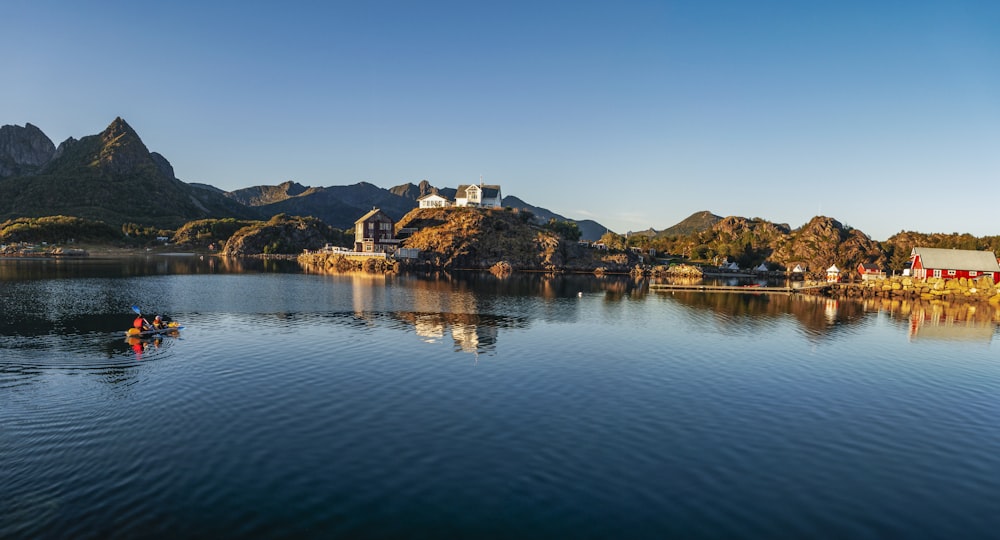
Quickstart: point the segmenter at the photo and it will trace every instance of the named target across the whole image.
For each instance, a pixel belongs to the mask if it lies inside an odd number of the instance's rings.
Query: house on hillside
[[[925,279],[929,277],[954,278],[978,278],[984,276],[990,277],[994,283],[1000,283],[1000,264],[992,251],[984,251],[915,247],[911,250],[911,273],[914,278]]]
[[[834,283],[839,283],[841,279],[840,270],[835,264],[827,269],[827,282]]]
[[[378,208],[374,208],[355,222],[355,251],[369,253],[394,253],[399,245],[399,240],[394,237],[394,220]]]
[[[455,203],[437,193],[431,193],[418,198],[419,208],[439,208],[448,207],[453,205]]]
[[[860,263],[857,268],[857,270],[861,277],[863,282],[874,279],[885,279],[885,272],[881,271],[878,266],[871,263]]]
[[[481,182],[479,185],[459,185],[456,192],[454,205],[461,207],[467,206],[489,208],[498,208],[502,207],[502,199],[501,190],[499,185],[486,185]]]

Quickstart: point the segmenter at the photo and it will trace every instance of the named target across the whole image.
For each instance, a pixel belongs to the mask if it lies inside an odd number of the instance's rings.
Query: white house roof
[[[1000,272],[1000,265],[992,251],[980,251],[936,248],[914,247],[911,254],[920,257],[923,268],[938,269],[971,270],[975,271]]]
[[[838,272],[840,271],[838,267],[835,266],[837,265],[832,265],[831,267],[827,269],[827,272],[830,273],[834,272]]]
[[[422,196],[417,199],[417,201],[419,201],[432,198],[439,198],[443,200],[448,200],[447,198],[443,196],[438,193],[429,193],[427,194]]]

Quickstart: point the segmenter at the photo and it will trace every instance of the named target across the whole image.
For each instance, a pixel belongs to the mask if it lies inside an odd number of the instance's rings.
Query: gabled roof
[[[836,272],[840,272],[840,270],[835,264],[828,268],[827,271],[829,273]]]
[[[500,185],[488,185],[464,184],[458,186],[456,196],[456,198],[460,196],[459,194],[466,195],[466,190],[470,187],[474,187],[481,188],[483,193],[483,198],[495,198],[499,195],[500,189]]]
[[[870,271],[874,271],[878,272],[879,268],[878,266],[872,263],[861,263],[860,266],[865,270]]]
[[[386,220],[391,221],[393,220],[384,212],[377,208],[373,208],[373,209],[357,220],[355,221],[355,225],[366,221],[378,214],[382,214]]]
[[[943,269],[966,270],[994,272],[1000,272],[1000,265],[992,251],[980,251],[936,248],[914,247],[910,256],[919,256],[923,267],[931,269]]]
[[[438,197],[444,200],[448,200],[447,197],[442,196],[438,193],[429,193],[427,194],[417,198],[417,202],[422,200],[427,199],[434,197]]]

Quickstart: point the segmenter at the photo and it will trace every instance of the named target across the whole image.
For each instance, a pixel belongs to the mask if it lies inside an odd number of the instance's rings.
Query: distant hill
[[[576,223],[581,232],[581,240],[595,241],[608,232],[607,228],[593,220],[576,220],[564,217],[549,210],[544,208],[533,206],[514,196],[505,196],[503,199],[503,206],[508,207],[528,210],[537,217],[536,222],[540,224],[546,223],[551,219]]]
[[[332,226],[341,229],[348,229],[353,227],[356,220],[375,207],[380,208],[395,220],[399,219],[409,211],[418,206],[415,201],[392,193],[388,190],[364,182],[348,186],[314,187],[306,187],[290,181],[276,186],[257,186],[226,193],[231,199],[255,208],[258,212],[268,215],[284,214],[298,216],[313,216]]]
[[[262,206],[279,202],[301,195],[311,189],[295,182],[288,181],[275,186],[257,186],[241,189],[226,193],[227,196],[247,206]]]
[[[701,211],[693,214],[676,224],[668,228],[658,232],[656,236],[663,237],[688,235],[707,230],[713,227],[716,223],[720,222],[723,218],[708,211]]]
[[[246,217],[251,213],[243,206],[213,191],[191,186],[175,178],[172,167],[163,156],[149,151],[134,130],[121,118],[116,118],[103,132],[76,140],[72,137],[61,143],[43,165],[26,168],[25,155],[38,160],[43,153],[22,152],[18,162],[18,154],[5,153],[6,162],[15,162],[14,173],[0,181],[0,219],[62,215],[103,221],[116,226],[129,222],[172,228],[191,220],[209,217]],[[40,131],[24,129],[21,134],[37,142],[27,144],[37,146]],[[4,147],[24,148],[26,142],[22,139]]]

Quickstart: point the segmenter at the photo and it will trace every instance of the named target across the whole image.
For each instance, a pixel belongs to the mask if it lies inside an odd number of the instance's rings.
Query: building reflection
[[[981,303],[953,302],[904,299],[875,298],[864,301],[866,311],[883,313],[898,325],[906,325],[907,335],[911,341],[922,340],[965,341],[990,343],[1000,322],[1000,306]]]

